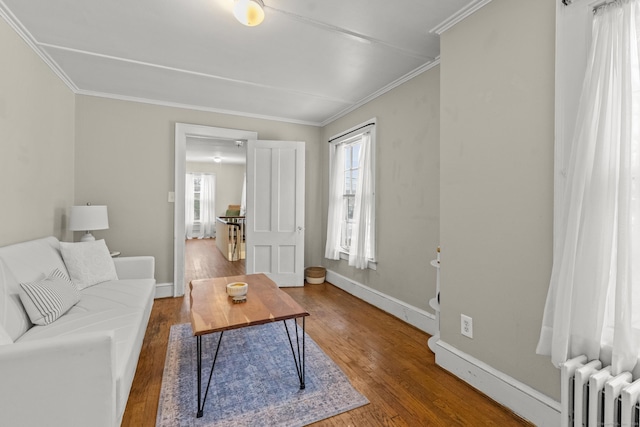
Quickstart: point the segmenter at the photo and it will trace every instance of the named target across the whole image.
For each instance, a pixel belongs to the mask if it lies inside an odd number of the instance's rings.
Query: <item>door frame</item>
[[[174,199],[174,272],[173,297],[185,295],[184,273],[185,269],[185,191],[186,169],[186,143],[187,137],[241,140],[257,139],[257,132],[253,131],[214,127],[210,126],[181,123],[175,123],[175,150]]]

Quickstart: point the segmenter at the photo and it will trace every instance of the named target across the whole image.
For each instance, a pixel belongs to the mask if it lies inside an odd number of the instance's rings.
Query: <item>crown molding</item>
[[[43,61],[62,81],[72,92],[77,93],[78,89],[77,87],[52,58],[43,50],[30,32],[26,29],[9,9],[2,0],[0,0],[0,15],[8,24]]]
[[[440,24],[429,31],[429,33],[434,33],[439,36],[446,31],[457,24],[483,7],[487,4],[493,0],[475,0],[475,1],[464,7],[447,19]]]
[[[406,82],[431,69],[440,64],[440,55],[432,61],[424,64],[408,73],[384,87],[370,95],[357,102],[346,109],[332,116],[319,124],[319,126],[323,127],[342,117],[355,110]]]
[[[184,109],[243,117],[288,123],[318,127],[322,126],[322,123],[264,115],[228,110],[214,108],[166,101],[153,100],[145,98],[127,96],[115,94],[83,90],[80,89],[76,91],[76,95],[81,95],[123,101],[141,103],[151,105],[174,108]]]

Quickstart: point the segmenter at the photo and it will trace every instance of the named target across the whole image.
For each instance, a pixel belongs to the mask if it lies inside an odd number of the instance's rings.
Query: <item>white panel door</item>
[[[280,286],[304,286],[304,228],[305,142],[249,140],[247,146],[247,201],[246,224],[246,274],[265,273]]]

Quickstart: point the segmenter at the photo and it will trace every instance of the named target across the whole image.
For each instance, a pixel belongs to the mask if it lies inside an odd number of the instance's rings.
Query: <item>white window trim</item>
[[[329,171],[333,170],[332,158],[331,153],[337,146],[348,141],[358,135],[356,132],[360,129],[364,131],[364,127],[371,127],[368,129],[371,133],[372,149],[374,161],[373,175],[374,181],[374,196],[377,191],[377,175],[376,177],[377,162],[375,154],[376,152],[376,136],[377,120],[375,117],[371,119],[354,126],[347,130],[339,133],[329,138]],[[367,268],[373,270],[377,270],[378,259],[369,259]],[[346,251],[340,250],[340,260],[344,260],[348,261],[349,257],[349,253]],[[376,199],[374,212],[373,213],[373,220],[377,231],[377,221],[376,217],[377,205],[377,199]],[[378,234],[376,232],[376,239],[374,243],[376,247],[375,251],[376,257],[378,253],[377,248],[377,238]]]
[[[378,261],[374,260],[369,260],[368,263],[368,267],[366,268],[373,270],[377,270],[377,265]],[[340,260],[343,260],[348,261],[350,255],[346,252],[340,251]]]

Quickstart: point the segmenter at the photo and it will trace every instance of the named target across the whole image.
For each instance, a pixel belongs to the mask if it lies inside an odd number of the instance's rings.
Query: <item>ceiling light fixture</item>
[[[234,11],[234,15],[239,22],[247,26],[256,26],[263,22],[265,16],[264,9],[264,4],[262,0],[235,0]]]
[[[216,163],[220,163],[222,162],[222,158],[218,156],[214,157],[213,156],[213,161]]]

